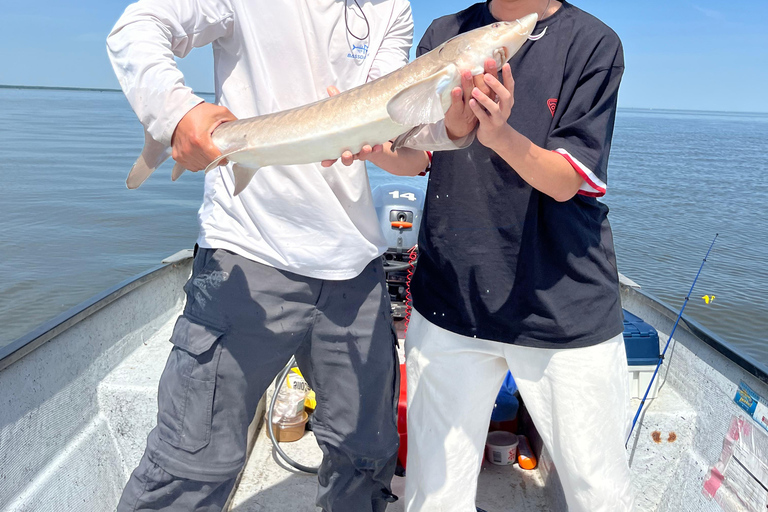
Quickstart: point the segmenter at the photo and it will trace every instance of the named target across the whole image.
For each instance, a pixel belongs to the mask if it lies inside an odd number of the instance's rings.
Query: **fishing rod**
[[[659,358],[656,368],[635,415],[632,424],[629,434],[625,443],[625,448],[627,447],[637,422],[657,374],[662,363],[675,331],[682,316],[684,310],[688,302],[705,263],[719,234],[716,234],[702,262],[688,294],[685,298],[684,302],[675,322],[663,351]]]

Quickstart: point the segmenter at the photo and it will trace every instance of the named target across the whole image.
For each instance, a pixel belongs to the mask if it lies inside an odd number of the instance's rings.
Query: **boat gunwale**
[[[768,367],[762,364],[756,359],[740,349],[733,346],[728,342],[696,321],[682,314],[680,325],[692,335],[717,351],[742,369],[768,386]],[[667,317],[671,322],[675,321],[679,313],[669,305],[646,291],[622,284],[620,288],[629,290],[640,295],[654,306],[657,311]]]
[[[180,264],[186,263],[192,257],[185,258],[159,265],[123,281],[114,286],[107,289],[74,306],[53,318],[41,324],[24,335],[16,339],[9,344],[0,348],[0,372],[39,348],[49,341],[134,290],[165,275],[174,269]]]

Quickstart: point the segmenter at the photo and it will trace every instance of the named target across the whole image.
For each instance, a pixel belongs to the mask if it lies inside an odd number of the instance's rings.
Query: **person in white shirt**
[[[117,510],[215,511],[223,508],[245,459],[247,429],[263,391],[294,353],[318,399],[313,428],[324,455],[319,474],[318,506],[327,512],[380,512],[395,498],[389,489],[399,443],[396,430],[397,364],[389,301],[380,256],[387,247],[377,222],[363,159],[398,174],[416,174],[428,165],[427,153],[406,147],[392,153],[389,144],[342,155],[340,162],[262,168],[244,191],[234,198],[230,172],[213,170],[207,174],[192,276],[185,286],[188,301],[171,337],[173,348],[158,388],[158,425],[151,431],[143,457],[124,490]],[[389,73],[407,63],[414,30],[408,0],[366,2],[331,0],[259,2],[240,0],[142,0],[128,7],[107,39],[107,50],[124,93],[151,138],[173,148],[173,158],[190,170],[201,170],[219,154],[209,135],[221,122],[275,112],[310,103]],[[210,43],[214,48],[216,104],[207,104],[187,87],[173,60]],[[443,128],[436,131],[433,143],[453,147]]]

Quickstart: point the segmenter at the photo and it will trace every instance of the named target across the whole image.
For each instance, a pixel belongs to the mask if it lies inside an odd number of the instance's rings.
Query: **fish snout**
[[[520,31],[521,35],[525,35],[526,37],[532,33],[538,20],[538,13],[532,13],[517,20],[517,22],[520,26]]]
[[[505,35],[501,37],[503,44],[493,52],[493,57],[496,61],[498,67],[500,67],[512,57],[528,39],[535,27],[539,16],[535,13],[531,13],[513,22],[502,22],[506,29]]]

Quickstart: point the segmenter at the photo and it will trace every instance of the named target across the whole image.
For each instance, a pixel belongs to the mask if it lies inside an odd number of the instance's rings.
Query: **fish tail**
[[[161,143],[152,138],[150,134],[145,129],[145,144],[141,154],[132,167],[126,180],[126,184],[129,189],[133,189],[137,188],[166,160],[171,156],[172,148]]]
[[[172,171],[172,181],[176,181],[186,170],[186,169],[182,164],[178,163],[176,163],[173,168]]]

